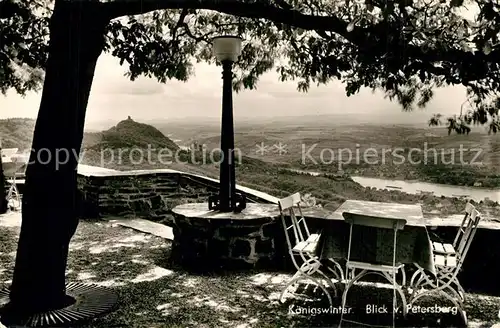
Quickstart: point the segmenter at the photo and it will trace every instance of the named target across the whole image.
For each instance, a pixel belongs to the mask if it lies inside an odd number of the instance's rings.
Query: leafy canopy
[[[43,70],[47,55],[49,14],[48,10],[43,10],[43,8],[37,1],[29,2],[20,2],[2,1],[0,4],[0,90],[4,95],[9,89],[13,89],[18,93],[22,95],[31,90],[38,90],[43,81]]]
[[[435,89],[449,85],[462,85],[467,88],[468,99],[466,109],[462,106],[460,115],[447,119],[449,132],[469,133],[471,124],[489,125],[489,132],[497,132],[500,127],[498,112],[500,105],[500,4],[495,0],[426,0],[422,1],[404,0],[174,0],[118,0],[103,2],[88,0],[100,5],[100,13],[110,18],[106,38],[105,51],[120,59],[120,63],[128,65],[128,75],[132,80],[142,75],[155,78],[161,82],[171,79],[186,80],[193,74],[193,62],[213,62],[209,43],[212,37],[222,34],[238,34],[245,40],[242,55],[235,69],[234,87],[236,91],[246,88],[255,88],[260,75],[275,68],[282,80],[295,80],[300,91],[307,91],[312,84],[325,84],[334,79],[341,80],[345,85],[347,95],[353,95],[363,87],[382,90],[389,99],[398,101],[405,111],[424,107],[432,99]],[[0,4],[0,78],[2,93],[13,87],[21,95],[40,86],[47,53],[49,19],[54,3],[42,0],[30,1],[2,0]],[[429,125],[441,125],[441,118],[438,114],[429,121]]]

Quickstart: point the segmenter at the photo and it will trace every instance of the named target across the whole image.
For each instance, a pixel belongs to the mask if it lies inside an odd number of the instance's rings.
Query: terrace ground
[[[97,327],[240,327],[315,327],[336,326],[338,316],[330,314],[297,314],[299,306],[317,307],[319,303],[309,304],[293,298],[283,305],[278,301],[279,295],[291,273],[266,272],[229,272],[203,275],[190,273],[169,262],[171,241],[124,227],[110,221],[82,221],[71,243],[67,274],[67,280],[93,283],[109,286],[117,290],[121,299],[115,311],[104,317],[85,324],[84,328]],[[11,212],[0,217],[0,283],[10,283],[20,227],[20,212]],[[500,327],[499,315],[500,299],[483,295],[469,294],[467,298],[467,308],[471,327]],[[367,304],[391,304],[391,293],[383,289],[366,286],[352,292],[353,306],[363,307]],[[427,325],[450,326],[460,324],[455,317],[427,316]],[[421,325],[423,316],[415,315],[401,324],[407,326]],[[447,306],[443,301],[437,300],[440,305]]]

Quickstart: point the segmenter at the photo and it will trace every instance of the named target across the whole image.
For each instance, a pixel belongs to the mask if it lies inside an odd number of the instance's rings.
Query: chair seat
[[[434,261],[436,266],[439,267],[444,267],[453,268],[457,266],[457,256],[454,254],[434,254]]]
[[[307,240],[297,243],[292,250],[294,252],[299,253],[303,252],[304,253],[315,253],[318,245],[318,241],[320,236],[319,234],[311,234],[308,238]]]
[[[454,248],[452,244],[437,242],[433,242],[432,244],[434,253],[450,255],[453,254],[453,255],[456,254],[456,250]]]
[[[390,265],[385,265],[369,263],[364,262],[352,261],[348,261],[345,265],[349,268],[354,268],[358,269],[376,271],[387,272],[391,272],[395,269],[398,270],[404,267],[404,264],[398,263],[397,262],[395,267],[394,267]]]

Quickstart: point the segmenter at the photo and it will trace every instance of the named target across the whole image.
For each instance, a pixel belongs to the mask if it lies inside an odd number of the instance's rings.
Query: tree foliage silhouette
[[[345,83],[347,95],[355,94],[363,87],[383,90],[388,98],[397,100],[405,110],[424,106],[432,99],[435,89],[449,85],[464,85],[474,102],[470,109],[482,113],[484,108],[498,101],[500,49],[499,44],[500,20],[500,6],[495,0],[451,1],[363,1],[291,0],[221,0],[186,1],[172,0],[121,0],[101,2],[90,0],[102,10],[110,21],[106,29],[104,51],[109,52],[129,68],[128,75],[132,80],[142,75],[156,78],[161,82],[171,79],[187,80],[193,72],[192,63],[198,61],[213,62],[209,47],[211,37],[224,33],[243,35],[246,41],[234,83],[234,89],[255,88],[260,75],[275,68],[282,80],[297,80],[298,90],[307,91],[312,83],[323,84],[337,78]],[[25,3],[12,0],[0,2],[2,41],[6,46],[1,53],[4,76],[0,77],[3,92],[11,88],[22,94],[39,87],[47,55],[49,18],[53,9],[53,1],[39,0]],[[494,114],[489,120],[499,120]],[[479,120],[472,120],[478,124],[486,124]],[[469,12],[476,12],[471,19]]]

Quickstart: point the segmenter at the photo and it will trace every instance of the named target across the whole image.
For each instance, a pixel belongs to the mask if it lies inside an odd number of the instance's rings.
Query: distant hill
[[[164,163],[169,160],[167,149],[171,151],[169,156],[182,156],[182,162],[189,161],[188,155],[174,142],[153,126],[134,121],[130,117],[107,130],[99,132],[85,132],[80,157],[80,163],[90,165],[107,167],[117,169],[138,169],[158,165],[153,163]],[[20,152],[29,151],[31,147],[35,120],[23,118],[0,119],[0,135],[2,148],[18,148]],[[159,152],[160,150],[163,162],[158,161]],[[141,149],[147,152],[133,152],[134,149]],[[139,160],[135,155],[140,155],[144,157]],[[152,157],[150,163],[149,153]]]
[[[20,151],[30,149],[32,140],[33,130],[34,132],[35,121],[34,119],[26,118],[11,118],[7,119],[0,119],[0,130],[1,148],[19,148]]]
[[[115,126],[105,131],[99,132],[86,132],[84,135],[83,148],[87,148],[99,149],[108,147],[113,149],[138,147],[147,148],[150,144],[152,148],[167,148],[173,150],[179,149],[179,146],[153,126],[137,122],[129,118],[120,122]],[[0,136],[2,148],[17,148],[21,151],[30,149],[36,120],[27,118],[10,118],[8,119],[0,119]]]
[[[129,117],[129,118],[120,122],[115,126],[105,131],[86,133],[83,142],[84,148],[91,149],[99,149],[108,148],[113,149],[138,147],[139,148],[148,148],[148,146],[154,149],[161,149],[166,148],[172,150],[180,149],[178,145],[154,127],[150,125],[137,122],[133,120]]]
[[[244,116],[240,113],[235,113],[234,123],[236,127],[243,127],[255,125],[262,126],[263,124],[280,126],[289,125],[298,125],[334,127],[348,125],[362,125],[367,124],[379,126],[382,125],[406,125],[420,127],[427,127],[430,119],[435,111],[424,111],[424,110],[409,112],[405,112],[395,109],[389,113],[366,113],[364,110],[357,113],[343,111],[339,113],[323,114],[310,114],[298,115],[276,116]],[[220,117],[213,117],[198,116],[196,117],[174,118],[164,119],[146,120],[143,122],[157,126],[161,131],[163,126],[171,126],[176,124],[181,126],[194,125],[200,125],[205,127],[212,126],[220,130]]]

